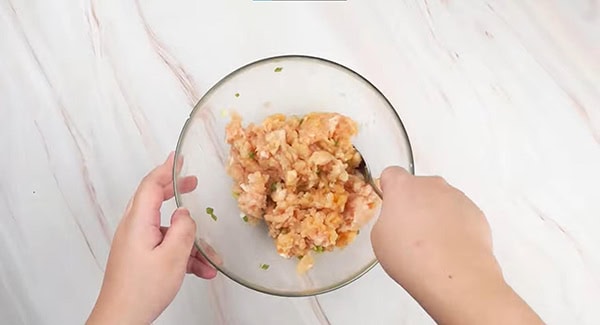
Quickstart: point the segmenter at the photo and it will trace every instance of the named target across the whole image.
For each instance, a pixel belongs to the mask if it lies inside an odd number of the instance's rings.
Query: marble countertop
[[[210,86],[236,67],[256,59],[279,54],[307,54],[331,59],[353,68],[377,85],[399,111],[412,141],[417,174],[440,174],[469,195],[486,212],[493,230],[495,251],[509,282],[549,324],[598,324],[600,317],[600,6],[597,0],[397,0],[318,2],[155,0],[0,0],[0,264],[0,319],[7,324],[82,324],[93,305],[100,286],[111,238],[126,203],[141,177],[173,149],[181,127],[194,104]],[[338,291],[315,298],[285,299],[254,293],[221,276],[210,282],[188,277],[175,301],[155,323],[160,324],[282,324],[403,324],[430,324],[433,320],[378,267],[359,280]],[[164,211],[174,208],[171,201]]]

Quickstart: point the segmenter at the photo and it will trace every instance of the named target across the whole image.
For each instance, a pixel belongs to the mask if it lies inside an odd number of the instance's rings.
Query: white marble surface
[[[174,148],[180,128],[195,102],[218,79],[236,67],[256,59],[277,54],[298,53],[325,57],[352,67],[376,84],[390,99],[404,120],[413,145],[418,174],[441,174],[472,197],[487,214],[493,229],[495,250],[510,283],[549,324],[599,324],[600,315],[600,5],[597,0],[392,0],[332,2],[253,2],[249,0],[51,0],[0,0],[0,271],[0,319],[3,324],[82,324],[99,290],[111,238],[127,200],[142,175]],[[433,322],[411,298],[376,268],[353,285],[315,299],[282,299],[254,293],[221,277],[211,283],[188,277],[178,297],[156,324],[281,324],[285,319],[288,324],[427,324]]]

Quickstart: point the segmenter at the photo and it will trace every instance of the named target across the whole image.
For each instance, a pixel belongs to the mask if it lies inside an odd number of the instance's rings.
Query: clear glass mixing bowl
[[[345,248],[315,255],[315,266],[302,276],[296,272],[297,259],[285,259],[279,256],[264,224],[254,226],[243,221],[235,199],[232,195],[232,181],[226,172],[229,146],[225,141],[225,127],[230,120],[230,113],[234,111],[242,116],[244,124],[251,122],[258,123],[271,114],[302,115],[316,111],[337,112],[352,118],[359,124],[359,131],[353,142],[366,160],[375,178],[389,165],[400,165],[413,174],[413,158],[408,136],[398,115],[384,95],[367,80],[352,70],[331,61],[313,57],[292,55],[263,59],[244,66],[226,76],[208,91],[197,104],[184,125],[177,144],[176,159],[183,158],[182,167],[174,172],[176,205],[188,208],[197,224],[196,247],[223,274],[246,287],[265,293],[287,297],[316,295],[340,288],[363,275],[377,263],[370,242],[370,231],[377,217],[362,228],[355,241]],[[198,187],[190,193],[180,193],[178,186],[182,177],[195,175],[199,181]],[[206,211],[208,207],[214,209],[215,221]]]

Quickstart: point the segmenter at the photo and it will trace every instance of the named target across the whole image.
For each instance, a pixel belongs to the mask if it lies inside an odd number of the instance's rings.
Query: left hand
[[[160,227],[160,209],[162,202],[174,197],[173,188],[172,171],[174,160],[172,153],[164,163],[156,168],[143,179],[127,208],[114,236],[101,291],[96,304],[87,324],[148,324],[156,319],[175,297],[186,273],[192,273],[201,278],[210,279],[216,277],[216,271],[194,247],[196,226],[188,211],[182,208],[175,210],[171,218],[171,228]],[[194,176],[181,179],[181,188],[183,192],[192,191],[197,185],[197,180]]]

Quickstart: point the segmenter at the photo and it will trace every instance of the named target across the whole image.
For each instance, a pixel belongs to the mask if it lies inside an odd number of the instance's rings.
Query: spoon
[[[383,199],[383,195],[381,191],[377,185],[376,184],[374,180],[367,164],[366,161],[358,149],[354,146],[353,146],[356,151],[359,155],[361,159],[360,163],[357,167],[357,171],[362,174],[365,180],[373,189],[378,196],[382,199]]]

